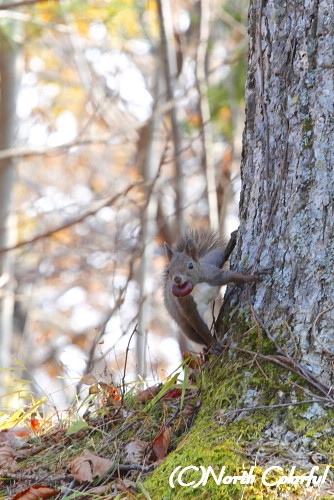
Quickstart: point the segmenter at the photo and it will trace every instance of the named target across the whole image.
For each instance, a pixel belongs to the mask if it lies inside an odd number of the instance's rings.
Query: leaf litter
[[[18,417],[19,427],[14,424],[0,433],[0,498],[18,500],[34,500],[40,498],[83,498],[87,496],[96,496],[101,499],[122,498],[135,498],[143,487],[142,482],[149,473],[156,468],[175,447],[182,436],[191,426],[199,404],[201,388],[193,381],[201,377],[192,378],[187,371],[187,380],[179,381],[182,364],[177,374],[169,378],[166,383],[139,391],[134,388],[126,393],[119,388],[106,384],[98,384],[99,390],[89,395],[89,404],[83,418],[73,414],[69,420],[57,422],[51,426],[35,413],[31,419],[31,411],[26,412],[27,418]],[[88,378],[86,382],[95,382]]]

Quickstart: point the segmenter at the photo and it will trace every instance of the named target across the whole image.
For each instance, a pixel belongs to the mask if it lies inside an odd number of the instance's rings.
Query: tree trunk
[[[177,62],[175,49],[172,10],[170,0],[157,0],[157,7],[160,31],[162,60],[163,62],[163,69],[165,77],[167,99],[171,104],[170,113],[171,127],[171,131],[174,149],[175,171],[175,191],[176,195],[175,206],[175,216],[176,234],[182,234],[185,228],[184,211],[185,206],[184,199],[184,187],[182,151],[182,133],[179,121],[177,105],[175,101],[175,96],[177,85]]]
[[[18,86],[18,48],[17,44],[0,29],[0,151],[13,147],[16,130],[16,102]],[[10,253],[0,253],[0,368],[8,368],[10,361],[10,346],[11,342],[14,304],[14,296],[11,259]],[[13,241],[13,221],[11,217],[11,198],[15,180],[15,166],[10,159],[0,160],[0,249],[7,248]]]
[[[154,236],[157,232],[156,223],[158,204],[157,194],[153,185],[149,189],[147,203],[142,214],[141,236],[142,250],[139,274],[139,284],[140,296],[142,301],[139,306],[138,321],[138,330],[136,340],[136,351],[137,375],[139,380],[144,380],[147,375],[146,357],[147,343],[147,333],[151,319],[150,314],[152,294],[152,287],[149,270],[154,254]],[[153,113],[152,117],[147,126],[147,139],[142,151],[142,164],[141,166],[144,180],[152,183],[158,176],[162,152],[159,137],[161,133],[162,120],[160,115]],[[154,101],[158,107],[161,103],[160,100],[164,86],[164,82],[158,69],[156,77],[156,82],[154,90]]]
[[[252,0],[249,13],[249,63],[246,92],[246,124],[243,147],[239,237],[232,267],[242,271],[270,267],[270,272],[261,282],[250,286],[249,290],[232,288],[228,289],[220,318],[223,352],[206,370],[206,383],[201,404],[192,429],[146,483],[147,490],[162,498],[172,494],[174,498],[206,498],[225,500],[232,498],[329,498],[332,494],[330,472],[324,484],[289,483],[288,477],[300,476],[304,470],[317,475],[327,474],[324,464],[332,464],[334,436],[332,426],[334,402],[330,363],[334,353],[333,268],[334,262],[333,239],[333,120],[333,50],[331,36],[333,21],[333,0],[299,0],[287,4],[273,0]],[[218,485],[214,480],[200,484],[201,472],[195,467],[213,465],[217,477],[223,463],[229,477],[240,477],[240,471],[255,471],[252,486],[231,482]],[[166,478],[186,466],[192,469],[185,486],[176,480],[174,490],[168,489]],[[262,481],[270,467],[275,471],[267,483]]]
[[[257,288],[253,298],[254,308],[278,347],[298,360],[326,385],[331,386],[331,358],[334,352],[334,282],[333,278],[334,256],[334,225],[333,202],[334,186],[333,163],[333,107],[334,93],[332,32],[333,28],[333,2],[329,0],[302,0],[277,6],[276,1],[251,2],[249,14],[249,64],[246,88],[246,126],[243,139],[242,188],[240,207],[241,225],[235,263],[240,270],[251,265],[256,268],[271,268],[270,274]]]

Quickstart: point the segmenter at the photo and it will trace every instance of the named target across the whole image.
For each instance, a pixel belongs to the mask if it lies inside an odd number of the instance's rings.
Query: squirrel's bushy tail
[[[196,244],[197,248],[198,256],[201,257],[208,253],[210,251],[216,249],[224,249],[224,243],[221,235],[217,232],[212,231],[208,229],[202,229],[200,230],[188,230],[177,242],[174,249],[178,252],[182,252],[185,250],[186,244],[189,239],[193,239]]]

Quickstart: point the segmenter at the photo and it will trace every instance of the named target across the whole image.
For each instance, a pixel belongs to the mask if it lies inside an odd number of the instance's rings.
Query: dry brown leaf
[[[163,399],[175,399],[180,397],[182,393],[182,391],[180,389],[176,388],[174,389],[172,389],[165,394],[162,398]]]
[[[70,466],[71,472],[74,476],[74,479],[80,483],[84,482],[85,481],[92,481],[93,479],[92,468],[90,463],[87,459],[82,456],[79,456],[71,462]]]
[[[149,444],[148,442],[143,441],[136,439],[132,441],[131,441],[125,445],[125,454],[124,459],[125,463],[139,465],[142,463],[142,460],[145,452]]]
[[[190,353],[186,351],[182,355],[183,359],[188,367],[194,370],[198,368],[201,364],[203,364],[198,357],[195,357]]]
[[[167,428],[163,428],[158,434],[155,438],[152,443],[153,450],[158,460],[165,458],[170,443],[171,437],[171,433],[172,429],[173,428],[169,427]]]
[[[22,446],[29,438],[31,434],[30,430],[25,427],[20,427],[16,426],[18,427],[13,427],[9,429],[1,430],[0,433],[0,442],[7,443],[14,448],[18,448]]]
[[[0,467],[11,467],[14,463],[15,465],[15,451],[12,447],[8,445],[5,445],[0,448]]]
[[[89,385],[89,386],[94,384],[98,382],[97,381],[96,377],[92,374],[88,373],[83,376],[80,381],[85,385]]]
[[[100,392],[99,388],[99,384],[97,383],[94,384],[89,387],[89,393],[90,395],[94,394],[98,394]]]
[[[136,484],[132,481],[128,479],[117,479],[114,483],[114,485],[117,489],[117,491],[122,492],[126,494],[126,499],[129,500],[136,500],[138,497],[136,493],[137,487],[136,489]]]
[[[135,400],[139,402],[146,402],[152,399],[159,391],[161,387],[159,385],[155,385],[155,386],[148,387],[148,388],[140,392],[135,396]]]
[[[19,493],[18,493],[11,499],[14,500],[30,500],[47,499],[60,493],[59,492],[59,491],[51,488],[47,486],[43,486],[38,484],[36,484]]]
[[[71,472],[74,476],[74,479],[81,483],[85,481],[92,481],[95,476],[100,476],[108,470],[112,465],[112,461],[95,455],[86,449],[83,453],[72,461],[70,465]]]

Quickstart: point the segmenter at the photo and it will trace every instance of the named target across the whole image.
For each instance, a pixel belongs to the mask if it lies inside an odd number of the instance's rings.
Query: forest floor
[[[5,419],[0,427],[0,499],[34,500],[40,498],[60,498],[69,500],[73,498],[129,498],[152,498],[143,485],[146,476],[160,464],[182,435],[190,428],[200,401],[200,387],[192,382],[186,365],[187,378],[182,381],[178,380],[180,372],[170,377],[166,383],[156,385],[144,390],[131,390],[125,393],[122,389],[103,383],[96,383],[90,386],[90,393],[85,402],[85,414],[81,417],[74,412],[66,420],[56,422],[52,419],[43,419],[37,411],[38,402],[31,408],[19,411]]]
[[[239,358],[231,364],[220,358],[204,362],[202,358],[189,357],[164,383],[143,389],[134,384],[131,390],[92,380],[82,381],[89,386],[89,395],[65,418],[44,418],[38,411],[44,401],[35,401],[34,405],[6,416],[0,414],[0,500],[33,500],[51,498],[56,500],[89,499],[169,500],[188,499],[238,500],[305,499],[334,499],[334,478],[330,464],[333,454],[333,434],[328,416],[320,414],[312,420],[309,410],[319,404],[311,400],[303,400],[288,404],[257,405],[242,399],[242,385],[250,377],[249,364]],[[257,372],[256,387],[263,383],[272,399],[283,392],[279,388],[278,378],[270,375],[272,364],[265,362]],[[186,467],[207,473],[206,479],[198,489],[183,486],[181,479],[187,480],[187,474],[179,476],[173,472]],[[231,482],[219,483],[207,474],[211,466],[220,467],[222,479]],[[317,447],[317,452],[308,453],[297,442]],[[291,474],[305,480],[295,484],[287,482]],[[272,428],[286,429],[282,435],[269,434]],[[251,477],[253,473],[254,482],[243,482],[241,478]],[[313,479],[306,483],[313,470],[317,469]],[[260,479],[264,473],[268,479],[267,484]],[[286,437],[295,436],[288,446]],[[172,476],[177,484],[177,489],[170,482]],[[250,392],[247,388],[246,393],[250,399]],[[231,478],[239,478],[233,483]]]

